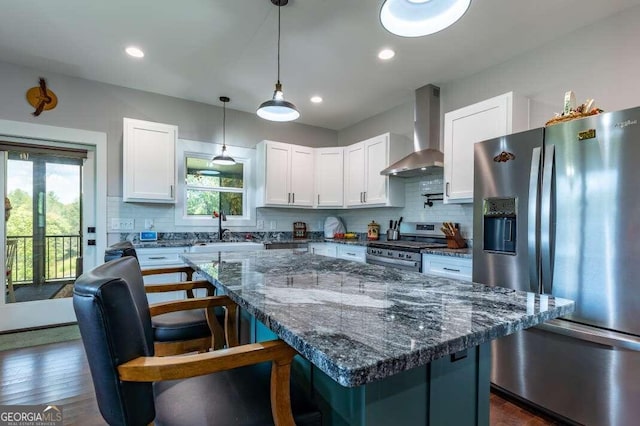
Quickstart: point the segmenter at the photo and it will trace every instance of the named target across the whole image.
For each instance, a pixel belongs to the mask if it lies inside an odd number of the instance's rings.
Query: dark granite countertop
[[[369,241],[365,240],[349,239],[282,239],[279,240],[256,241],[264,244],[279,243],[331,243],[366,247]],[[153,242],[139,242],[133,243],[135,248],[158,248],[181,247],[189,247],[198,244],[192,240],[162,240]],[[468,248],[464,249],[423,249],[420,253],[463,258],[472,258],[472,249]]]
[[[445,248],[443,249],[425,249],[421,250],[421,254],[429,254],[452,257],[465,258],[471,259],[472,257],[473,249],[469,248],[459,249],[449,249]]]
[[[325,238],[324,240],[320,241],[313,241],[316,242],[322,242],[340,244],[348,245],[363,246],[367,246],[367,245],[369,241],[365,240],[351,239],[331,239]]]
[[[343,386],[359,386],[422,365],[446,355],[487,342],[573,311],[573,302],[549,296],[475,284],[374,265],[369,265],[312,254],[299,250],[267,250],[246,252],[227,252],[211,254],[186,254],[182,257],[228,294],[233,300],[266,325],[307,359]]]
[[[158,240],[160,241],[142,242],[137,242],[133,243],[135,248],[154,248],[177,247],[189,247],[195,244],[193,240]]]

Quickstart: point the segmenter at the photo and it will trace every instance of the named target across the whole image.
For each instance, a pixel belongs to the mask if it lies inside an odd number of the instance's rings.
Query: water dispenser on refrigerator
[[[517,215],[517,197],[501,197],[499,198],[485,198],[483,201],[483,210],[484,214],[483,221],[483,249],[490,252],[506,254],[515,254],[517,237],[516,233]]]

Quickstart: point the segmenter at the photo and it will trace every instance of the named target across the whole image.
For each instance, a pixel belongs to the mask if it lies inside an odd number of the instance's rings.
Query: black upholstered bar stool
[[[229,348],[205,353],[164,357],[155,357],[151,315],[138,262],[132,257],[123,257],[106,263],[80,276],[74,287],[73,303],[89,365],[100,411],[104,419],[112,425],[187,425],[321,425],[321,415],[301,390],[290,391],[290,366],[296,351],[280,340],[240,346],[235,346],[232,338],[225,339]],[[225,295],[168,302],[163,309],[167,311],[198,308],[223,307],[228,326],[234,327],[236,305]]]

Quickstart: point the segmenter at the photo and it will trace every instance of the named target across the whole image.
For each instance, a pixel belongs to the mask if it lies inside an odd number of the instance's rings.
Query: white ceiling
[[[276,77],[276,44],[277,8],[268,0],[118,0],[98,1],[76,0],[0,0],[0,60],[52,72],[218,105],[218,97],[225,94],[232,99],[228,107],[253,113],[259,104],[271,97]],[[465,16],[454,26],[432,36],[407,39],[388,34],[379,24],[378,13],[382,0],[291,0],[282,10],[281,78],[286,99],[296,104],[301,113],[299,122],[338,130],[412,99],[414,89],[429,83],[439,84],[472,74],[638,4],[640,0],[474,0]],[[124,54],[124,48],[131,44],[139,46],[147,53],[143,60],[135,60]],[[396,49],[396,57],[390,62],[381,62],[376,55],[383,46]],[[325,99],[321,105],[312,104],[308,99],[317,93]]]

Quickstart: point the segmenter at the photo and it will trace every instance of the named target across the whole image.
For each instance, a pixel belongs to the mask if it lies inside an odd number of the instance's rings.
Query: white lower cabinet
[[[309,243],[308,249],[310,253],[330,257],[337,257],[337,244],[331,243]]]
[[[337,248],[337,258],[348,260],[364,263],[366,262],[366,246],[361,246],[351,245],[339,244]]]
[[[179,256],[181,254],[189,251],[189,247],[160,247],[158,248],[137,248],[136,253],[142,270],[147,269],[184,266],[185,264]],[[185,277],[180,273],[153,275],[144,277],[144,284],[159,284],[179,282],[185,280]],[[183,291],[154,293],[146,295],[150,303],[154,303],[167,301],[184,299],[187,294]]]
[[[366,262],[366,246],[361,246],[349,244],[328,243],[309,243],[309,252],[314,254],[343,259],[364,263]]]
[[[472,259],[428,254],[422,254],[422,264],[423,274],[440,276],[468,281],[472,281]]]

